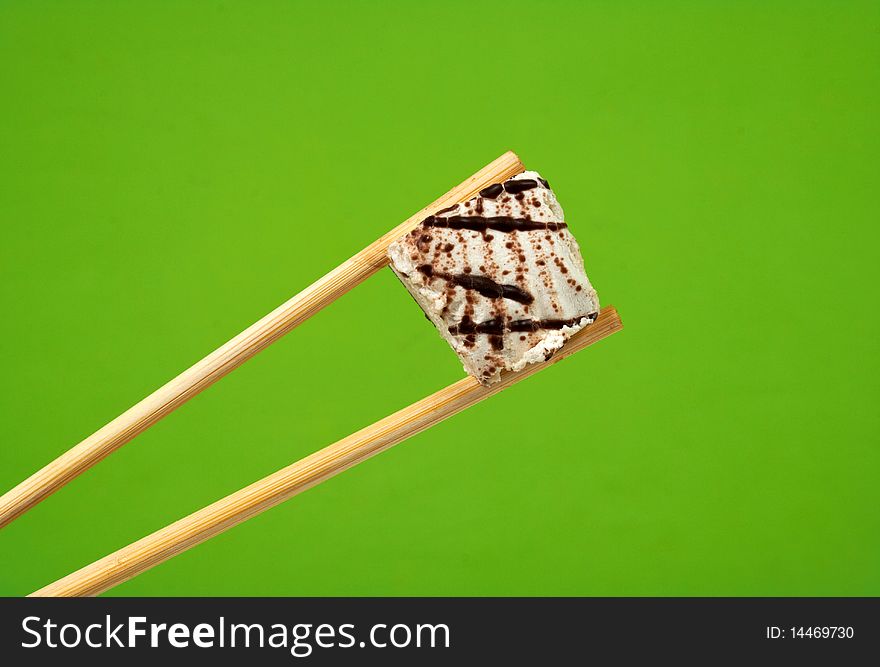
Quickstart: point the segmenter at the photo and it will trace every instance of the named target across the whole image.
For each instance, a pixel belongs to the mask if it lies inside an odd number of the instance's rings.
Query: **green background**
[[[564,207],[602,301],[620,308],[624,332],[112,591],[112,595],[879,595],[880,585],[877,165],[880,131],[880,6],[875,2],[444,2],[433,3],[157,2],[5,2],[0,5],[0,244],[3,378],[0,420],[0,490],[12,486],[509,147],[551,181]],[[386,269],[0,533],[0,595],[24,595],[461,377],[461,366]]]

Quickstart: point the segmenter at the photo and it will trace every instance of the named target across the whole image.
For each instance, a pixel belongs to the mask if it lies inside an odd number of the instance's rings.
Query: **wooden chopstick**
[[[264,478],[33,593],[31,597],[88,596],[97,595],[254,516],[479,402],[550,365],[620,330],[622,323],[614,306],[604,307],[595,322],[578,332],[548,361],[531,365],[518,372],[505,372],[498,383],[486,388],[469,376],[309,456]]]
[[[0,499],[0,529],[190,399],[388,264],[387,251],[390,244],[413,229],[426,217],[441,209],[471,198],[488,185],[505,180],[523,171],[523,166],[516,154],[507,152],[435,201],[368,246],[191,367],[5,494]]]

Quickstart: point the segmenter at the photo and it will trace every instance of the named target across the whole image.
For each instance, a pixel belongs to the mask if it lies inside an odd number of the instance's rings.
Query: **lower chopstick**
[[[529,366],[519,372],[503,374],[501,381],[489,387],[483,386],[469,376],[279,471],[105,557],[35,592],[31,596],[84,596],[97,595],[186,550],[381,452],[550,365],[620,330],[623,326],[615,309],[609,305],[603,309],[595,322],[575,334],[551,360]]]

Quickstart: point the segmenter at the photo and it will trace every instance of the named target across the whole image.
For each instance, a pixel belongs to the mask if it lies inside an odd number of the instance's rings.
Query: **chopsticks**
[[[467,200],[489,185],[503,181],[523,171],[523,166],[516,154],[507,152],[368,246],[191,367],[5,494],[0,499],[0,529],[80,474],[84,472],[171,412],[388,264],[387,251],[390,244],[413,229],[426,217],[448,206]]]
[[[486,388],[469,376],[283,469],[113,553],[33,593],[32,597],[79,596],[97,595],[258,514],[381,452],[512,385],[554,363],[620,330],[622,323],[615,309],[608,306],[602,309],[596,321],[578,332],[548,361],[531,365],[518,372],[505,372],[497,384]]]

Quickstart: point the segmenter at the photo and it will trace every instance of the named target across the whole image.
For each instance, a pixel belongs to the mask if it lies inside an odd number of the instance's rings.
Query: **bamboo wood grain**
[[[507,152],[435,201],[368,246],[191,367],[5,494],[0,499],[0,529],[215,382],[388,264],[387,249],[392,242],[409,232],[427,216],[441,209],[468,199],[490,184],[505,180],[525,169],[513,152]]]
[[[295,463],[69,575],[33,593],[32,597],[78,596],[97,595],[178,554],[266,510],[375,455],[449,417],[489,397],[552,364],[620,330],[623,326],[616,310],[610,306],[603,309],[595,322],[573,336],[551,361],[532,365],[519,372],[502,374],[501,382],[486,388],[469,376]]]

